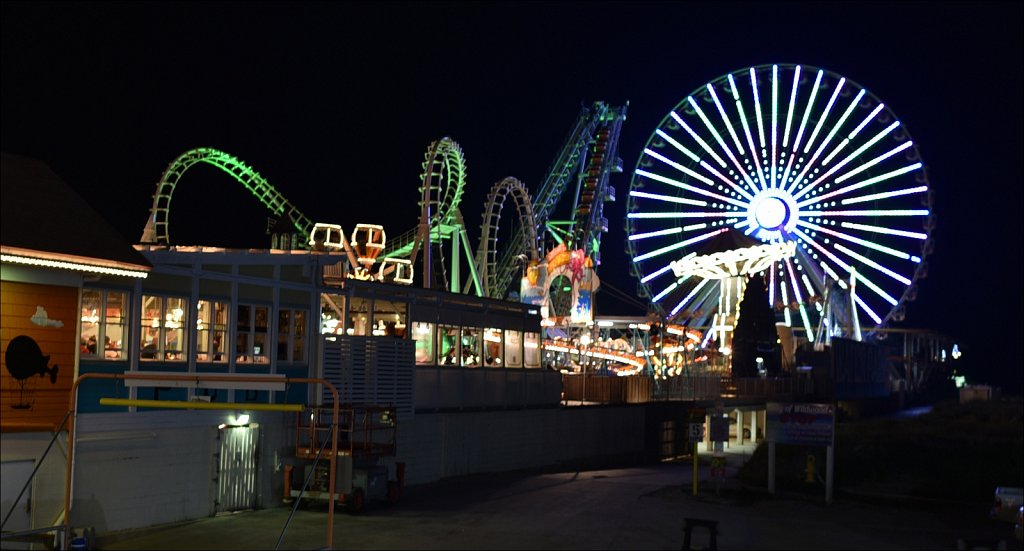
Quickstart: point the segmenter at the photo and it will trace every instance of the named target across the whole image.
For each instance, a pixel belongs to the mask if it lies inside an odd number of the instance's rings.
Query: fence
[[[616,377],[590,374],[584,375],[562,374],[563,399],[567,401],[591,402],[608,404],[641,403],[664,400],[713,400],[732,397],[768,398],[792,397],[813,394],[814,388],[813,380],[806,378],[776,378],[772,379],[752,378],[731,378],[714,375],[682,376],[659,380],[645,376]]]

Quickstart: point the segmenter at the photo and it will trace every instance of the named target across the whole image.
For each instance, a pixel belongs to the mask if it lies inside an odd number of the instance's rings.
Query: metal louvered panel
[[[414,342],[408,339],[356,336],[337,336],[335,341],[324,340],[324,377],[338,388],[341,402],[345,404],[368,405],[394,405],[400,420],[411,419],[414,412]],[[322,404],[329,406],[332,402],[330,393],[324,390]]]

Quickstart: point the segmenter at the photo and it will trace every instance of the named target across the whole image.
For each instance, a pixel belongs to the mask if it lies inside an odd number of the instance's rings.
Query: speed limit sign
[[[701,423],[689,423],[689,442],[697,442],[703,440],[704,434],[704,425]]]

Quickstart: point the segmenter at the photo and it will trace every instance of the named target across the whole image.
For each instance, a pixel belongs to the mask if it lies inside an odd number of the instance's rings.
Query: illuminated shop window
[[[322,294],[321,299],[320,330],[321,334],[330,335],[330,334],[339,335],[345,334],[346,327],[344,314],[345,302],[346,298],[344,295],[328,294]]]
[[[369,299],[354,297],[351,301],[350,305],[349,322],[346,326],[345,330],[347,335],[364,336],[368,336],[372,334],[373,330],[372,301]]]
[[[415,342],[415,360],[417,365],[434,364],[434,355],[433,336],[434,324],[423,322],[413,322],[412,327],[412,337]]]
[[[404,338],[407,333],[407,304],[403,302],[376,299],[374,302],[374,314],[373,319],[374,327],[372,333],[375,336],[389,336],[399,338]]]
[[[142,360],[184,361],[185,342],[188,301],[183,297],[166,297],[150,295],[143,295],[140,338]]]
[[[199,300],[197,307],[196,325],[197,331],[197,349],[196,360],[200,362],[227,362],[227,354],[225,354],[225,345],[227,338],[229,303],[225,302],[206,300]]]
[[[306,310],[292,309],[281,309],[278,314],[278,342],[277,357],[278,361],[296,363],[305,361],[305,340]]]
[[[524,334],[524,359],[525,367],[530,368],[539,368],[541,364],[540,359],[540,351],[539,344],[540,338],[539,333],[528,332]]]
[[[506,367],[523,367],[523,355],[522,332],[515,330],[506,330],[504,333],[504,351],[505,349],[504,359]]]
[[[484,366],[489,367],[504,367],[504,354],[501,329],[488,328],[483,331],[483,356]]]
[[[461,365],[465,367],[479,367],[481,364],[482,329],[474,327],[463,327],[461,341]]]
[[[126,292],[91,289],[82,289],[81,331],[80,354],[83,359],[123,360],[127,358],[124,344],[127,344],[126,318],[125,314],[128,301]]]
[[[236,362],[241,363],[268,363],[268,333],[269,307],[263,306],[239,304],[237,309]]]
[[[458,326],[444,325],[438,325],[437,338],[437,356],[439,365],[455,366],[459,364],[459,359],[461,355],[459,338],[460,330]]]

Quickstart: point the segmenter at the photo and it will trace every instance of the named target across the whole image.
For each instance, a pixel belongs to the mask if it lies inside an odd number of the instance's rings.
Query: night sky
[[[946,333],[961,343],[967,374],[1019,394],[1022,382],[1022,211],[1024,3],[875,2],[431,3],[91,3],[3,2],[2,7],[2,150],[43,160],[134,243],[141,236],[157,180],[170,161],[190,148],[211,147],[230,153],[256,169],[310,219],[341,224],[380,223],[393,236],[416,225],[418,177],[425,150],[432,141],[448,135],[462,146],[468,165],[468,189],[461,206],[475,247],[485,193],[495,182],[512,175],[536,192],[583,105],[598,101],[629,106],[619,142],[625,173],[611,176],[620,201],[605,206],[611,229],[603,240],[601,279],[628,293],[636,293],[624,248],[624,211],[631,175],[644,144],[667,112],[695,89],[730,71],[768,63],[795,63],[823,68],[855,81],[887,103],[912,136],[926,163],[938,221],[929,272],[901,327],[923,327]],[[267,211],[233,179],[206,165],[196,165],[182,179],[171,206],[172,243],[267,247]],[[596,298],[600,315],[643,313],[603,293]]]

